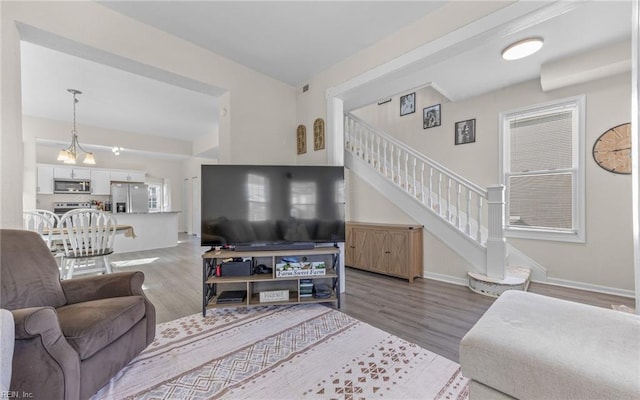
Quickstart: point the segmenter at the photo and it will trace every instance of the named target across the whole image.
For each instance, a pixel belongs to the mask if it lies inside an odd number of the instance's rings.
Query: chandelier
[[[70,145],[65,149],[61,149],[56,160],[69,164],[75,164],[81,151],[84,155],[83,163],[88,164],[96,164],[93,154],[94,153],[88,152],[81,147],[78,141],[78,137],[76,127],[76,103],[78,103],[77,95],[82,94],[82,92],[74,89],[68,89],[69,92],[73,94],[73,129],[71,132],[72,136]]]

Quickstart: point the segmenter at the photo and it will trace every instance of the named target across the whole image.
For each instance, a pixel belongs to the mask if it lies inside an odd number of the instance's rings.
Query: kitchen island
[[[160,248],[173,247],[177,246],[178,238],[178,215],[179,211],[168,211],[164,212],[132,213],[113,213],[119,225],[129,225],[133,227],[135,238],[127,237],[123,235],[116,235],[114,242],[114,252],[120,253],[153,249]]]

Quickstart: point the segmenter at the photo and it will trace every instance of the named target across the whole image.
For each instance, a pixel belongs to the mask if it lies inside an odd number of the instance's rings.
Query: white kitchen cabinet
[[[130,179],[128,179],[132,182],[141,182],[141,183],[145,182],[145,172],[137,171],[130,171],[129,174]]]
[[[53,194],[53,180],[54,168],[51,166],[41,165],[37,165],[37,185],[36,192],[39,194]]]
[[[145,171],[115,171],[111,170],[111,181],[126,182],[138,182],[143,183],[145,180]]]
[[[53,177],[57,179],[91,179],[91,168],[86,168],[57,166],[53,168]]]
[[[93,195],[110,195],[110,191],[111,171],[107,170],[91,169],[91,187]]]

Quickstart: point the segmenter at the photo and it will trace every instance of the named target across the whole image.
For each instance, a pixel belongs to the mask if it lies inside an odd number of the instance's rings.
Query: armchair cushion
[[[82,302],[61,307],[57,309],[59,323],[66,339],[69,343],[78,353],[82,361],[86,359],[113,342],[128,331],[145,316],[145,306],[143,296],[126,296]]]

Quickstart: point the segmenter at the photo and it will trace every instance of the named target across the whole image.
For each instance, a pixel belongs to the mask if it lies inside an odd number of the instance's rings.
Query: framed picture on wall
[[[441,124],[441,105],[437,104],[423,109],[423,129],[426,129],[442,125]]]
[[[400,97],[400,116],[403,116],[415,112],[415,108],[416,106],[415,102],[416,96],[415,91],[414,93],[408,94]]]
[[[455,145],[471,143],[476,141],[476,119],[468,119],[470,120],[460,121],[455,123]]]

